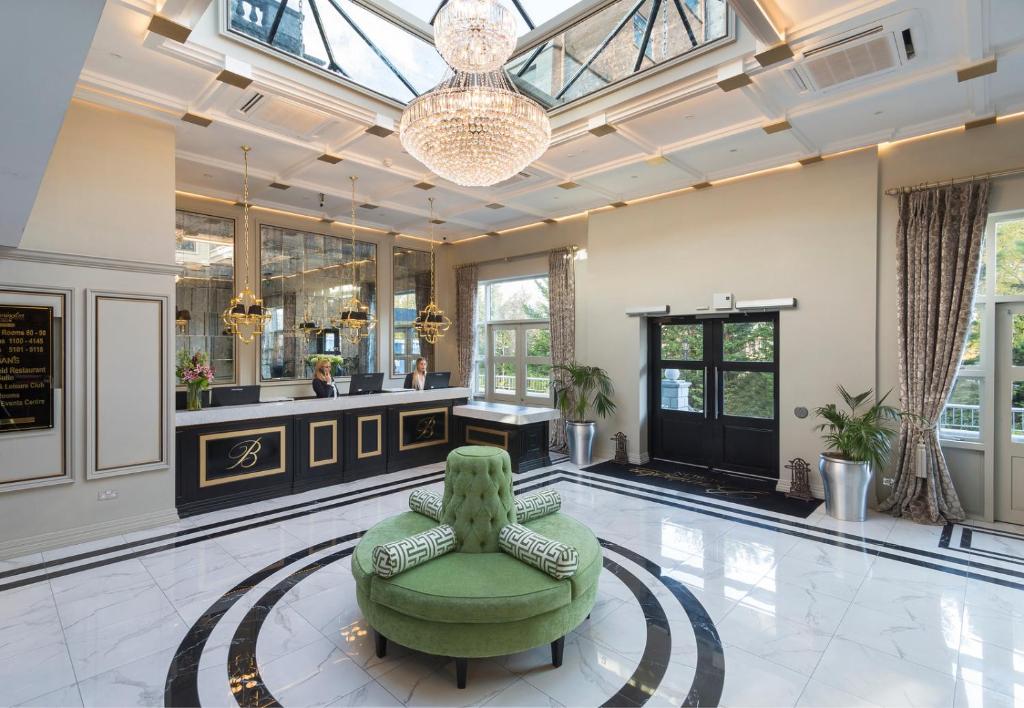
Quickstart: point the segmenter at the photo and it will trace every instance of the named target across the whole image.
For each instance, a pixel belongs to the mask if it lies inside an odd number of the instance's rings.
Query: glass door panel
[[[748,371],[725,371],[723,375],[723,398],[722,415],[764,419],[774,419],[775,378],[773,373]]]

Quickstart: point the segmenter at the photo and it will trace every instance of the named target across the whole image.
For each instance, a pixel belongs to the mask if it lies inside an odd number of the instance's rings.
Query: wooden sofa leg
[[[387,651],[387,638],[375,630],[374,631],[376,654],[377,658],[385,658]]]
[[[563,662],[563,656],[564,650],[565,638],[564,636],[551,643],[552,665],[556,668],[560,667]]]
[[[468,659],[464,658],[455,658],[456,667],[457,689],[465,689],[467,683]]]

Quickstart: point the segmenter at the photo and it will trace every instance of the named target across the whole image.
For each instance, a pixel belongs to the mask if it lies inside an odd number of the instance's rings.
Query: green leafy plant
[[[851,461],[870,463],[876,470],[882,469],[888,460],[892,439],[897,431],[895,425],[903,418],[909,415],[892,406],[884,405],[891,390],[861,413],[857,410],[872,397],[872,389],[853,396],[841,385],[838,390],[849,410],[843,410],[833,403],[817,408],[815,414],[826,421],[814,429],[825,433],[822,437],[828,448],[828,455]]]
[[[611,380],[606,371],[596,366],[588,366],[574,362],[567,365],[553,365],[552,370],[552,385],[556,404],[566,421],[580,423],[587,422],[587,412],[592,409],[599,416],[603,418],[611,414],[617,406],[612,399],[614,388]]]

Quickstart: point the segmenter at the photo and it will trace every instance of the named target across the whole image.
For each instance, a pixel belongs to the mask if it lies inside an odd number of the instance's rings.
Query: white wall
[[[766,176],[592,214],[589,229],[588,298],[584,304],[588,326],[590,363],[607,368],[617,386],[619,407],[615,417],[603,425],[597,453],[607,455],[612,451],[608,433],[623,430],[630,439],[630,453],[644,459],[647,453],[646,334],[643,320],[625,318],[623,310],[630,305],[669,304],[673,314],[689,314],[710,303],[713,292],[729,292],[737,299],[796,297],[799,307],[780,313],[780,469],[796,455],[814,463],[821,446],[811,418],[800,420],[792,413],[795,406],[813,407],[834,400],[837,383],[858,391],[874,385],[874,293],[877,174],[874,150],[867,150],[804,168],[788,169]]]
[[[68,461],[70,480],[57,485],[13,491],[0,491],[0,557],[175,520],[174,500],[173,428],[154,429],[173,415],[172,388],[167,377],[163,401],[158,395],[134,396],[132,390],[141,385],[150,390],[149,382],[138,382],[130,365],[124,370],[103,370],[103,375],[124,377],[123,386],[99,388],[102,401],[90,400],[87,391],[92,374],[87,367],[87,289],[166,297],[173,308],[174,288],[174,133],[172,127],[75,100],[68,110],[19,249],[0,252],[0,284],[7,286],[51,286],[71,289],[73,302],[72,336],[67,385],[73,404],[69,417],[72,427],[72,444]],[[164,442],[163,459],[143,472],[128,473],[129,467],[114,469],[111,477],[86,480],[90,432],[96,441],[123,441],[105,460],[152,460],[155,440]],[[35,461],[15,454],[0,434],[0,465],[33,474]],[[96,496],[105,489],[118,492],[116,500],[99,502]],[[173,336],[173,318],[168,318],[162,331],[166,342]],[[96,418],[97,402],[101,411],[119,411],[116,416]],[[150,319],[140,324],[153,336],[159,335]],[[145,450],[128,450],[135,440],[144,441]],[[138,342],[153,353],[156,342]],[[139,430],[124,430],[126,425],[139,425]]]

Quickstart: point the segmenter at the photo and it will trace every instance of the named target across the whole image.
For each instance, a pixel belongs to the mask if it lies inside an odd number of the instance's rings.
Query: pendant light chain
[[[435,224],[434,199],[429,197],[430,233],[430,296],[429,303],[418,314],[414,321],[413,326],[420,338],[431,344],[435,344],[448,330],[452,323],[436,303],[436,292],[435,239]]]
[[[250,214],[248,179],[248,154],[251,149],[249,145],[243,145],[243,191],[242,195],[243,209],[243,245],[244,249],[243,270],[243,289],[231,299],[228,306],[222,313],[222,320],[226,329],[226,333],[235,336],[244,344],[249,344],[262,334],[271,316],[269,312],[264,308],[262,299],[258,298],[250,286],[249,268],[250,260],[249,224]]]

